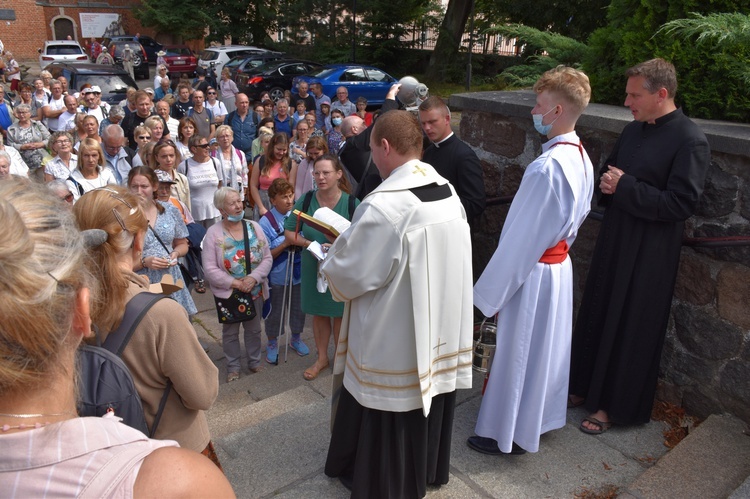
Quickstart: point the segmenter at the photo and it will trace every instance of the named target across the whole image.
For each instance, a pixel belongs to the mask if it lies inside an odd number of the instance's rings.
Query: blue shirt
[[[225,117],[224,123],[232,128],[234,136],[233,141],[233,146],[243,151],[248,158],[252,158],[252,143],[256,136],[256,126],[254,122],[252,114],[248,113],[243,120],[235,110]]]
[[[9,112],[9,107],[4,101],[0,106],[0,127],[6,130],[11,126],[12,122]]]
[[[287,115],[285,120],[280,120],[277,115],[274,118],[275,129],[274,132],[277,133],[286,133],[291,139],[292,131],[291,129],[292,125],[292,121],[289,115]]]
[[[260,217],[259,223],[269,243],[269,248],[274,249],[283,243],[285,238],[284,233],[284,224],[291,212],[283,215],[277,211],[273,206],[269,212],[270,212],[276,221],[279,228],[280,234],[274,229],[271,223],[266,216]],[[288,252],[284,251],[274,259],[273,266],[268,276],[269,281],[272,286],[283,286],[285,282],[287,268]],[[295,255],[294,262],[293,285],[301,284],[301,255],[299,251]]]

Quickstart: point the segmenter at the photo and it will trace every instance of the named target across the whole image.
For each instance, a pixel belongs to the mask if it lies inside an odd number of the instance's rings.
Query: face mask
[[[338,126],[341,125],[342,121],[342,119],[340,118],[333,118],[331,121],[334,126]]]
[[[227,219],[232,222],[240,222],[243,218],[244,215],[242,213],[235,215],[231,215],[227,214]]]
[[[545,116],[556,109],[557,106],[555,106],[546,113],[542,114],[533,114],[532,116],[535,129],[542,135],[547,135],[555,122],[559,117],[559,116],[549,124],[545,125],[542,124],[543,118]]]

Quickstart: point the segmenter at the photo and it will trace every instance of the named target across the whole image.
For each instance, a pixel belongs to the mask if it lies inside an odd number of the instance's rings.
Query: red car
[[[162,50],[167,53],[162,57],[165,59],[167,68],[169,73],[173,74],[177,72],[182,73],[186,73],[190,75],[194,74],[198,63],[198,58],[186,45],[165,45]]]

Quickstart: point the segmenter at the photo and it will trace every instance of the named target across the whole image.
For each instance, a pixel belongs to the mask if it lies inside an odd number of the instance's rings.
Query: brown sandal
[[[327,368],[329,365],[328,361],[327,363],[321,367],[319,367],[317,362],[312,366],[303,372],[303,376],[306,381],[311,381],[317,378],[322,370]]]
[[[592,435],[599,435],[605,432],[612,427],[613,423],[611,422],[603,422],[598,419],[591,416],[583,418],[579,427],[580,431]],[[584,426],[585,422],[598,427],[598,429],[591,429]]]

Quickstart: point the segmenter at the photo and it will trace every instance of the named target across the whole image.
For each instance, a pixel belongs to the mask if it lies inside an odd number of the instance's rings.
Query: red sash
[[[555,264],[562,263],[568,255],[569,247],[565,240],[562,240],[553,247],[546,250],[538,262],[542,263],[551,264]]]

